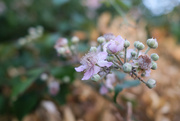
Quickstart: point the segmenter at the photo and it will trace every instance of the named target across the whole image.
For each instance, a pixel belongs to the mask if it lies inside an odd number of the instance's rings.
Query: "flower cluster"
[[[67,38],[59,38],[56,42],[55,46],[54,47],[56,50],[58,54],[59,55],[67,57],[67,56],[71,56],[75,51],[76,46],[79,41],[79,38],[75,36],[73,37],[72,37],[70,42],[69,42]],[[70,43],[71,41],[71,44],[68,43]]]
[[[19,45],[23,46],[24,45],[33,41],[34,40],[38,39],[39,38],[43,35],[44,29],[42,26],[39,26],[35,27],[30,27],[28,30],[28,35],[27,35],[24,37],[19,38],[18,41]]]
[[[80,62],[83,65],[79,65],[81,66],[75,68],[76,71],[79,72],[85,71],[84,76],[81,80],[87,80],[91,78],[92,80],[97,81],[101,80],[105,78],[106,80],[105,84],[104,84],[100,90],[101,94],[107,92],[107,88],[109,89],[113,89],[113,84],[115,81],[113,70],[115,69],[119,71],[120,70],[130,75],[135,79],[137,78],[138,79],[147,85],[147,87],[152,88],[156,86],[156,81],[152,79],[147,80],[149,81],[145,81],[141,78],[149,76],[151,72],[151,68],[153,70],[157,69],[157,64],[155,63],[159,58],[159,56],[155,53],[151,54],[151,57],[147,54],[150,49],[156,49],[158,46],[157,40],[152,38],[147,40],[148,49],[144,52],[142,50],[146,47],[143,43],[139,41],[135,41],[134,44],[134,48],[132,49],[128,49],[129,45],[130,47],[130,43],[128,40],[124,39],[119,35],[116,37],[112,34],[106,34],[98,38],[97,41],[99,42],[99,46],[97,47],[91,47],[89,52],[83,57],[82,58]]]

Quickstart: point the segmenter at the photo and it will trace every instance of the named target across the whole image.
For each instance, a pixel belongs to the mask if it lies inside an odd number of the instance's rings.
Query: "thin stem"
[[[137,52],[136,59],[139,55],[139,51],[141,50],[138,50]]]
[[[149,46],[145,52],[146,55],[151,48]]]
[[[120,58],[116,55],[115,56],[120,62],[122,66],[123,64],[123,63]]]
[[[145,84],[147,83],[142,79],[141,80],[141,76],[140,78],[136,73],[132,71],[132,75],[133,73],[136,77],[137,78],[142,82]]]
[[[116,62],[112,61],[112,63],[119,67],[121,69],[123,68],[118,64]]]
[[[124,59],[124,63],[126,63],[126,59],[127,49],[125,46],[125,52]]]

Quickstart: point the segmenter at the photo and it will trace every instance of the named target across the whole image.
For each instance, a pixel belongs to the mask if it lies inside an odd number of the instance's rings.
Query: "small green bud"
[[[133,58],[137,53],[136,51],[132,51],[131,54]]]
[[[127,48],[130,46],[130,43],[127,39],[124,43],[124,47]]]
[[[108,56],[107,59],[107,61],[113,61],[114,59],[114,57],[112,56]]]
[[[150,38],[152,39],[148,39],[147,41],[147,45],[151,48],[156,49],[158,47],[158,43],[156,39]]]
[[[90,52],[96,52],[97,50],[97,48],[95,47],[91,47],[90,50]]]
[[[98,81],[102,78],[98,75],[100,74],[95,74],[90,78],[95,81]]]
[[[139,50],[143,50],[145,47],[143,43],[139,42],[136,46],[137,49]]]
[[[124,58],[124,52],[120,52],[119,55],[121,58]]]
[[[151,53],[151,58],[153,61],[157,61],[159,58],[158,54],[154,53],[152,55]]]
[[[101,44],[107,40],[103,37],[101,36],[97,38],[97,41]]]
[[[135,41],[134,43],[134,47],[137,48],[137,46],[140,42],[139,41]]]
[[[79,38],[76,36],[75,36],[71,38],[72,43],[76,44],[77,43],[79,42]]]
[[[150,79],[146,82],[146,86],[147,86],[151,89],[155,87],[156,85],[156,81],[154,79]]]
[[[132,65],[129,63],[125,63],[123,66],[123,71],[126,73],[128,73],[132,71]]]
[[[156,64],[153,60],[152,62],[152,66],[151,69],[156,70],[157,68],[157,62]]]

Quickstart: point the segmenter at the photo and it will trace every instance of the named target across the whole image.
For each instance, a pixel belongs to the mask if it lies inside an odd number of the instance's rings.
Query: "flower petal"
[[[97,64],[102,67],[106,67],[104,66],[109,67],[112,65],[112,62],[110,62],[102,60],[103,61],[98,61]]]
[[[99,61],[100,60],[105,60],[107,57],[107,52],[102,52],[98,53],[97,57]]]
[[[81,79],[83,80],[87,80],[92,76],[94,72],[92,68],[88,69],[85,73],[83,78]]]
[[[94,66],[94,70],[93,75],[98,73],[99,72],[101,68],[97,66]]]
[[[86,68],[86,66],[82,65],[80,66],[75,68],[75,69],[77,72],[81,72],[85,70]]]

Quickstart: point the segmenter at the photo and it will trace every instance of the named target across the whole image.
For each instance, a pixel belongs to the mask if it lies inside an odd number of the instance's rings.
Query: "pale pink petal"
[[[85,70],[86,68],[86,66],[82,65],[80,66],[75,68],[75,69],[77,72],[81,72]]]
[[[120,42],[126,41],[119,35],[114,39]]]
[[[81,79],[83,80],[87,80],[92,76],[94,72],[92,68],[90,69],[88,69],[85,73],[83,78]]]
[[[100,60],[105,60],[107,57],[107,52],[100,52],[99,54],[98,52],[97,59]]]
[[[101,68],[97,66],[94,66],[94,71],[93,75],[98,73],[99,72]]]
[[[107,52],[107,46],[109,45],[110,41],[108,42],[105,44],[104,43],[103,50],[105,52]]]
[[[98,61],[97,64],[102,67],[106,67],[104,66],[109,67],[112,65],[112,62],[110,62],[102,60],[103,61]]]
[[[118,52],[117,44],[114,43],[116,42],[114,42],[110,43],[107,47],[112,53],[114,53]]]

